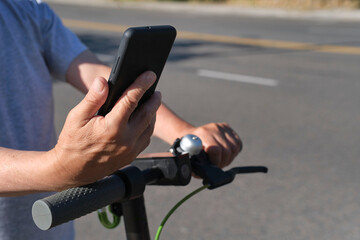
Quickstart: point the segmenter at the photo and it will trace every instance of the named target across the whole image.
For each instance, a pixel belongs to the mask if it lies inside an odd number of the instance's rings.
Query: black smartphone
[[[135,27],[127,29],[124,33],[119,46],[118,54],[115,61],[108,81],[109,89],[109,93],[106,101],[100,109],[97,114],[104,116],[110,111],[123,93],[135,80],[139,75],[146,71],[153,71],[157,77],[156,82],[147,91],[141,99],[138,105],[139,106],[151,96],[155,90],[157,84],[173,44],[176,37],[176,30],[173,26],[167,25],[157,26]]]

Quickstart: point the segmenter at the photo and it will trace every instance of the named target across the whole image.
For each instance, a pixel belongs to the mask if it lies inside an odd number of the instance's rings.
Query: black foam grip
[[[110,176],[91,184],[85,186],[72,188],[55,194],[40,200],[36,201],[33,205],[32,213],[34,222],[40,229],[45,230],[85,215],[110,204],[123,199],[125,195],[125,187],[124,183],[120,177],[116,175],[112,175]]]

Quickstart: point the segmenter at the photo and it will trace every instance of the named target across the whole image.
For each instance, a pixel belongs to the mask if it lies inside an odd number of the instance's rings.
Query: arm
[[[204,145],[204,149],[209,155],[211,161],[222,168],[230,164],[241,150],[242,148],[242,143],[236,132],[226,123],[210,123],[202,126],[196,127],[182,119],[178,116],[165,105],[162,103],[157,112],[157,119],[155,125],[154,135],[160,138],[171,145],[174,140],[187,134],[194,134],[201,138]],[[109,67],[105,66],[90,52],[86,51],[77,58],[74,62],[75,64],[70,67],[68,81],[73,85],[84,92],[91,83],[92,79],[97,75],[108,77],[111,70]]]
[[[49,156],[48,152],[22,151],[4,148],[0,148],[0,154],[1,158],[0,165],[0,196],[15,196],[44,191],[50,191],[55,189],[51,185],[51,180],[57,173],[53,171],[53,161]]]
[[[46,191],[52,191],[62,188],[54,182],[54,177],[58,174],[55,170],[55,160],[50,152],[28,151],[22,151],[5,148],[0,148],[0,154],[1,158],[0,165],[0,196],[14,196]],[[81,66],[79,70],[85,67],[90,67],[94,64],[96,64],[98,60],[87,51],[79,55],[83,57],[88,56],[88,61]],[[90,85],[78,85],[77,87],[85,93],[85,88],[89,88],[91,83],[87,83]],[[79,79],[86,73],[83,71],[78,71],[76,74]],[[74,74],[74,67],[69,68],[66,75]],[[78,57],[73,61],[72,66],[78,65],[77,61],[82,59]]]
[[[172,144],[176,138],[179,138],[187,134],[193,134],[197,136],[202,140],[204,147],[204,151],[208,153],[211,162],[222,168],[230,164],[242,149],[242,143],[236,132],[226,123],[210,123],[197,127],[190,124],[178,116],[163,104],[162,104],[157,112],[157,120],[155,125],[154,134],[168,143]]]
[[[0,164],[0,196],[14,196],[46,191],[57,191],[93,182],[110,174],[134,160],[136,156],[148,146],[154,128],[156,112],[161,102],[161,97],[159,93],[155,93],[138,111],[134,112],[137,103],[145,92],[155,80],[155,75],[149,71],[139,76],[136,80],[120,99],[111,112],[104,117],[94,115],[105,101],[108,91],[108,86],[104,78],[96,78],[85,97],[68,115],[63,129],[60,135],[58,142],[54,148],[46,152],[23,151],[0,148],[1,159]]]
[[[86,50],[77,57],[74,60],[70,65],[66,73],[66,81],[79,90],[85,94],[86,94],[96,76],[100,76],[106,79],[110,76],[111,68],[103,64],[93,53],[88,50]]]

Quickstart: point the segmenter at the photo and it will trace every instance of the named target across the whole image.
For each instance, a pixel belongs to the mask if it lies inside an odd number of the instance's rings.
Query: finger
[[[242,147],[242,143],[239,137],[233,129],[226,123],[225,122],[221,128],[221,132],[222,138],[220,139],[216,139],[222,144],[224,151],[228,151],[228,158],[224,158],[221,160],[225,161],[223,162],[224,166],[226,166],[230,164],[235,158],[241,150]]]
[[[232,152],[232,153],[234,156],[234,157],[238,154],[239,154],[242,148],[242,143],[240,139],[235,132],[231,131],[233,132],[226,132],[225,135],[230,145]]]
[[[223,139],[221,139],[222,143],[221,141],[224,151],[224,156],[222,160],[223,161],[223,165],[226,166],[230,164],[232,162],[239,152],[238,149],[235,139],[227,132],[225,132],[224,135]]]
[[[143,96],[147,89],[149,89],[155,81],[156,77],[155,73],[151,72],[152,71],[147,71],[139,76],[127,89],[123,94],[110,112],[106,116],[107,121],[113,121],[116,123],[125,121],[127,123],[131,115],[136,108],[142,96]]]
[[[225,124],[219,124],[221,123],[217,124],[216,123],[217,131],[212,137],[212,143],[207,146],[217,146],[216,148],[212,147],[212,150],[211,155],[216,154],[215,156],[219,159],[213,159],[210,161],[219,167],[222,168],[226,166],[230,163],[231,163],[232,149],[232,145],[227,139],[226,134],[225,136],[226,131]]]
[[[218,166],[220,165],[222,156],[221,149],[222,148],[218,145],[211,145],[205,149],[205,151],[208,155],[210,162],[215,165]]]
[[[224,129],[225,135],[229,142],[232,144],[233,150],[237,155],[242,149],[242,142],[239,136],[230,126],[226,124]]]
[[[135,129],[134,135],[135,134],[136,134],[140,135],[148,126],[152,124],[153,120],[156,115],[157,109],[160,107],[161,103],[161,93],[159,92],[154,92],[154,94],[138,109],[134,112],[129,121],[129,125],[130,127]]]
[[[149,146],[152,134],[153,134],[156,119],[154,116],[151,122],[145,130],[144,130],[139,138],[138,142],[139,152],[140,153],[147,147]]]
[[[217,142],[219,142],[219,147],[221,150],[221,157],[220,161],[218,165],[221,169],[222,168],[230,164],[232,159],[231,158],[231,150],[228,144],[229,143],[224,142],[224,138]]]
[[[233,134],[235,139],[237,143],[238,149],[238,153],[240,153],[242,151],[243,147],[243,143],[241,139],[238,134],[234,131],[233,130]]]
[[[76,120],[80,121],[84,120],[88,120],[94,116],[95,114],[105,102],[108,92],[108,87],[107,82],[104,78],[100,77],[97,77],[93,82],[88,92],[85,96],[83,100],[71,111],[72,116],[79,119]]]

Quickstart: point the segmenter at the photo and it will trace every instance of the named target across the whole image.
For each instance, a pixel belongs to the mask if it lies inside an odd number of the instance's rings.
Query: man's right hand
[[[105,117],[101,116],[94,116],[105,101],[108,93],[108,86],[106,80],[100,77],[95,79],[89,91],[83,100],[73,109],[69,113],[57,144],[49,153],[52,155],[54,169],[56,170],[56,186],[57,190],[61,190],[71,187],[91,183],[112,173],[118,169],[132,162],[140,152],[142,152],[149,144],[154,127],[156,112],[161,103],[161,96],[159,92],[155,92],[151,98],[135,111],[138,102],[147,89],[155,82],[156,77],[153,72],[145,72],[128,88],[110,112]]]

